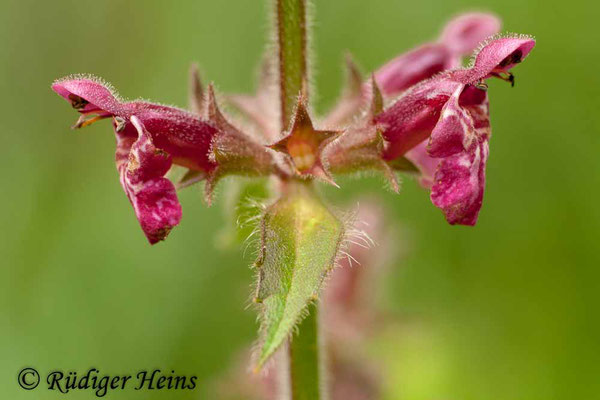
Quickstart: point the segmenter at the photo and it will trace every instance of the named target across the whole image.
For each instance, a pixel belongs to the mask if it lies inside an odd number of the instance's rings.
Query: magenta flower
[[[184,110],[141,101],[123,102],[108,85],[93,77],[75,76],[58,80],[51,86],[54,91],[70,102],[73,107],[82,115],[73,128],[80,128],[102,119],[111,118],[117,142],[116,161],[123,188],[134,208],[136,215],[149,242],[153,244],[165,238],[173,227],[179,223],[181,216],[181,210],[173,183],[164,177],[173,163],[207,174],[216,168],[216,164],[209,159],[209,150],[217,129],[211,124]]]
[[[485,166],[488,154],[488,143],[490,135],[489,111],[485,80],[492,77],[497,77],[514,83],[514,77],[508,71],[525,58],[535,45],[533,38],[523,36],[511,36],[488,41],[475,56],[472,66],[443,73],[411,88],[389,107],[375,117],[375,121],[382,131],[387,144],[382,156],[388,161],[406,155],[426,169],[425,175],[433,175],[432,202],[443,210],[449,223],[454,224],[475,225],[480,210],[485,183]],[[425,158],[423,154],[406,154],[410,150],[429,137],[427,155],[438,160],[436,173],[432,173],[433,162]]]
[[[383,94],[387,96],[392,96],[400,93],[409,87],[443,71],[459,67],[462,57],[471,54],[483,40],[499,32],[501,23],[497,17],[490,14],[474,13],[460,15],[449,22],[445,27],[437,42],[428,43],[395,58],[378,69],[375,73],[375,79]]]
[[[437,41],[422,45],[391,60],[374,72],[374,78],[384,96],[389,97],[397,95],[411,86],[431,77],[440,72],[459,67],[463,57],[472,53],[482,41],[498,32],[501,24],[499,19],[495,15],[480,13],[468,13],[455,17],[446,25]],[[352,117],[369,103],[370,91],[370,82],[365,82],[352,60],[347,58],[347,73],[348,81],[345,92],[330,113],[325,117],[323,122],[325,126],[336,127],[352,121]]]
[[[197,113],[206,114],[205,118],[181,109],[143,101],[126,102],[121,100],[111,87],[95,77],[74,76],[57,80],[52,86],[53,90],[68,101],[82,115],[72,128],[80,128],[106,118],[112,118],[117,142],[116,161],[122,184],[145,234],[151,244],[164,240],[172,228],[178,224],[181,218],[181,210],[173,183],[163,177],[174,164],[190,169],[177,186],[182,187],[203,179],[207,180],[206,197],[209,204],[214,185],[225,174],[259,175],[271,173],[272,169],[271,153],[263,146],[234,127],[219,111],[212,85],[205,97],[196,72],[192,69],[192,105]]]

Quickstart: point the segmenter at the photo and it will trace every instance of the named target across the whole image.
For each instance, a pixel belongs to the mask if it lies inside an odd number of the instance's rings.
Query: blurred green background
[[[210,210],[203,204],[199,187],[180,193],[185,217],[166,242],[150,248],[118,183],[114,162],[114,139],[108,123],[99,123],[76,133],[68,129],[77,116],[49,87],[53,79],[75,72],[94,73],[113,83],[126,98],[142,97],[185,106],[186,74],[190,61],[199,60],[205,79],[214,80],[222,91],[252,91],[257,66],[268,35],[267,5],[264,0],[96,1],[66,1],[2,0],[0,7],[2,158],[0,305],[0,397],[8,399],[54,399],[64,396],[41,387],[28,393],[17,386],[16,375],[23,366],[34,366],[43,374],[55,369],[84,371],[93,365],[105,373],[122,374],[160,367],[199,377],[199,389],[192,391],[115,391],[106,398],[133,399],[202,399],[208,381],[227,370],[230,361],[255,339],[255,311],[247,309],[252,277],[249,254],[242,260],[242,251],[217,249],[214,234],[223,226],[222,197]],[[424,399],[591,399],[600,397],[599,240],[600,229],[599,90],[598,2],[575,0],[567,2],[515,0],[471,1],[315,0],[314,48],[318,110],[325,110],[339,92],[343,51],[350,50],[367,72],[399,53],[436,36],[446,20],[457,12],[475,9],[493,11],[502,17],[505,30],[534,34],[539,43],[529,59],[515,70],[518,85],[513,89],[499,81],[490,83],[493,135],[485,202],[477,228],[449,227],[414,180],[406,179],[400,196],[383,190],[380,178],[344,182],[343,189],[325,191],[334,204],[353,204],[356,193],[379,193],[391,224],[401,229],[405,254],[390,271],[382,301],[385,308],[403,322],[380,337],[372,346],[385,374],[385,399],[417,400]],[[91,390],[68,393],[70,399],[93,399]]]

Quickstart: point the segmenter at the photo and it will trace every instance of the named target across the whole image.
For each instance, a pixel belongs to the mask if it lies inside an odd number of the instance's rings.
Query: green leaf
[[[276,202],[266,209],[261,224],[261,253],[256,263],[258,270],[258,280],[256,301],[262,303],[260,352],[258,356],[258,368],[266,361],[290,335],[293,329],[306,314],[308,304],[316,299],[324,279],[333,266],[338,253],[344,230],[343,222],[332,214],[317,197],[310,185],[304,183],[290,182],[286,193]]]

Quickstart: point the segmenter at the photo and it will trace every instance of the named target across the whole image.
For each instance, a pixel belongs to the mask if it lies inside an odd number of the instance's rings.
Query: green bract
[[[255,264],[258,271],[258,281],[256,301],[262,303],[261,326],[261,345],[257,363],[260,367],[289,336],[295,326],[304,316],[308,304],[316,299],[324,279],[335,263],[344,233],[344,225],[340,219],[330,212],[319,199],[311,186],[300,182],[290,183],[285,194],[273,204],[266,209],[261,222],[261,246],[259,258]]]

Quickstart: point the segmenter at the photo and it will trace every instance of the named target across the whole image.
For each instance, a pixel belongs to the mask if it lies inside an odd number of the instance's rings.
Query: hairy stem
[[[302,90],[305,98],[308,98],[307,87],[308,76],[307,55],[307,20],[306,12],[307,0],[275,0],[279,85],[280,109],[281,118],[280,123],[280,131],[288,129],[298,98]],[[318,322],[318,307],[316,303],[308,306],[308,315],[298,326],[298,333],[291,338],[288,345],[287,361],[289,366],[289,380],[285,380],[290,387],[280,393],[290,393],[290,400],[324,400],[321,392],[322,380],[320,336]]]
[[[322,379],[320,353],[320,339],[318,321],[318,307],[315,302],[308,307],[309,315],[302,321],[298,327],[299,331],[289,343],[290,385],[291,400],[324,400],[321,393]]]
[[[306,0],[276,0],[276,19],[279,80],[280,95],[281,131],[287,129],[295,106],[297,98],[307,79],[307,43],[306,20]]]

